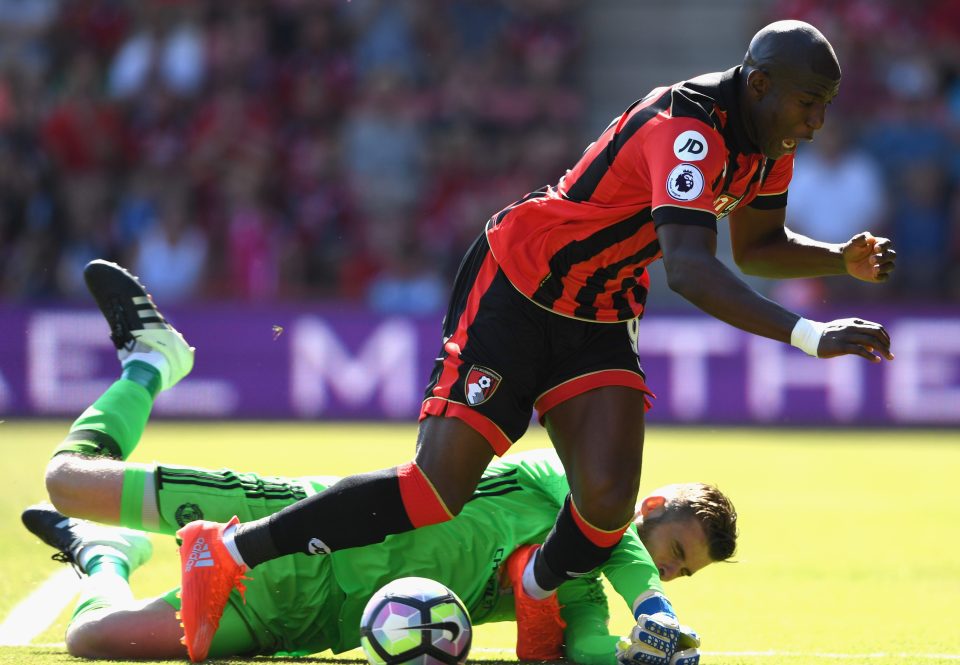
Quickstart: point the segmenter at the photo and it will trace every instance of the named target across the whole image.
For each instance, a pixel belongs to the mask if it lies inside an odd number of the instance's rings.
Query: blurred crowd
[[[960,3],[955,0],[918,0],[908,3],[891,0],[777,0],[769,20],[788,17],[806,20],[819,27],[836,49],[844,73],[840,93],[828,112],[827,122],[814,141],[799,152],[787,210],[788,226],[818,239],[842,241],[867,228],[893,239],[898,253],[897,270],[889,285],[880,289],[846,280],[812,280],[798,284],[781,283],[782,296],[815,302],[857,298],[919,302],[960,302]]]
[[[585,128],[583,13],[592,9],[579,0],[139,0],[0,0],[0,300],[20,301],[64,300],[82,296],[81,266],[93,257],[108,257],[128,264],[163,302],[203,299],[255,300],[337,298],[366,302],[382,311],[433,312],[442,309],[458,260],[490,214],[532,189],[556,180],[582,151]],[[838,242],[867,227],[895,238],[901,261],[891,288],[862,291],[843,280],[812,280],[782,294],[794,301],[858,296],[960,301],[960,4],[954,0],[850,0],[782,0],[771,5],[775,18],[792,16],[813,21],[835,43],[844,71],[844,84],[820,139],[801,151],[789,206],[789,225],[815,237]]]
[[[579,127],[584,105],[575,75],[581,47],[577,0],[417,0],[229,0],[0,0],[0,298],[14,301],[80,297],[82,264],[94,257],[110,257],[128,264],[163,302],[204,298],[248,300],[324,298],[362,299],[383,310],[435,311],[445,305],[449,281],[463,252],[493,212],[545,182],[556,180],[583,148],[573,128]]]

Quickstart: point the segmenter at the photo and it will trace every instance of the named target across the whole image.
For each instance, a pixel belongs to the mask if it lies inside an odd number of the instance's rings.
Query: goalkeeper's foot
[[[192,370],[194,359],[194,350],[177,330],[166,321],[139,280],[127,270],[114,263],[99,259],[89,262],[84,269],[84,277],[88,288],[110,326],[112,340],[116,348],[122,365],[137,360],[153,365],[160,372],[161,380],[160,390],[166,390],[172,387]]]
[[[87,573],[82,564],[95,554],[108,554],[126,561],[130,573],[151,558],[152,548],[150,540],[144,533],[124,528],[106,526],[79,519],[67,517],[60,513],[50,503],[41,503],[26,508],[21,515],[23,523],[30,532],[57,551],[52,558],[58,561],[72,564],[79,572]]]
[[[180,618],[184,629],[184,642],[191,661],[198,662],[205,660],[230,594],[236,587],[242,595],[245,589],[242,583],[246,567],[236,563],[223,542],[224,529],[239,522],[238,517],[234,517],[226,524],[200,520],[189,523],[176,533],[181,540],[180,557],[182,566]]]
[[[543,600],[537,600],[527,594],[523,587],[523,578],[524,570],[540,545],[526,545],[516,549],[506,561],[506,569],[513,588],[516,614],[517,636],[516,654],[519,659],[547,661],[563,659],[564,622],[560,615],[560,608],[556,593]]]

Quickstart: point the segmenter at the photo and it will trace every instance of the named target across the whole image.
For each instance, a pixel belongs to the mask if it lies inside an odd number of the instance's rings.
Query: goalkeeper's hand
[[[617,646],[617,660],[624,665],[698,665],[700,639],[696,632],[688,627],[680,625],[669,601],[663,594],[649,589],[634,602],[634,613],[638,621],[628,639],[622,639]]]
[[[622,639],[617,646],[617,660],[623,665],[670,665],[677,648],[681,628],[676,618],[665,612],[659,612],[651,615],[642,614],[637,617],[637,624],[633,629],[628,639]]]
[[[663,613],[650,616],[641,615],[637,625],[633,630],[629,639],[622,639],[617,646],[618,661],[625,665],[633,665],[638,663],[662,665],[698,665],[700,660],[700,639],[696,632],[687,626],[677,624],[676,619]]]
[[[688,626],[681,625],[676,651],[670,661],[670,665],[698,665],[700,660],[700,651],[699,653],[700,640],[699,636],[693,629]]]

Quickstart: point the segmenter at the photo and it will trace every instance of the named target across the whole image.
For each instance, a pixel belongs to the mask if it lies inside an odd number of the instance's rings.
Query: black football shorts
[[[637,352],[637,319],[618,323],[599,323],[570,318],[548,311],[519,292],[504,275],[489,248],[485,235],[479,237],[461,263],[443,325],[443,344],[425,394],[420,417],[447,416],[459,418],[483,435],[500,456],[525,433],[535,408],[541,420],[556,405],[592,389],[611,385],[631,387],[644,393],[648,408],[653,395],[646,385]]]

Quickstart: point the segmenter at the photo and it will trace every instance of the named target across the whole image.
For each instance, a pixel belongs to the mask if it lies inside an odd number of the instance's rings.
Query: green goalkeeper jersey
[[[339,616],[339,639],[334,651],[357,647],[361,614],[369,597],[384,584],[399,577],[420,576],[435,579],[455,591],[466,604],[474,623],[514,619],[512,591],[502,585],[499,571],[502,563],[518,545],[544,542],[569,491],[565,473],[555,453],[551,450],[509,456],[491,465],[461,513],[451,521],[388,537],[382,544],[336,552],[330,556],[335,581],[345,595]],[[581,577],[562,586],[558,596],[568,623],[568,653],[594,643],[613,660],[613,642],[600,636],[607,636],[607,602],[597,575]],[[657,569],[638,537],[635,528],[630,528],[601,571],[630,606],[639,594],[651,588],[662,591]],[[582,653],[579,662],[595,662]]]
[[[379,544],[316,556],[298,554],[269,561],[249,572],[245,603],[235,591],[230,600],[231,609],[259,645],[258,653],[313,653],[331,649],[336,653],[359,646],[359,623],[366,601],[384,584],[399,577],[418,576],[434,579],[453,589],[465,603],[474,623],[514,620],[514,604],[510,585],[501,583],[500,566],[519,545],[544,542],[569,491],[563,468],[552,449],[508,456],[490,465],[463,511],[451,521],[388,537]],[[309,493],[321,491],[338,480],[330,477],[289,479],[163,465],[158,467],[158,497],[162,518],[170,524],[200,516],[222,522],[237,514],[243,522],[269,515]],[[566,627],[567,656],[586,665],[614,664],[614,638],[607,633],[607,599],[597,573],[564,583],[558,592]],[[654,564],[632,526],[600,569],[631,610],[634,600],[647,589],[663,590]],[[178,606],[172,592],[167,599]]]

